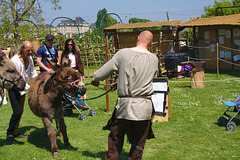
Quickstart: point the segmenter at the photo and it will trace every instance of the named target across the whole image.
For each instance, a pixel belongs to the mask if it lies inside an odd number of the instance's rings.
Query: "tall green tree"
[[[129,23],[133,23],[148,22],[152,22],[150,20],[146,19],[134,18],[130,18],[129,21]],[[167,28],[161,28],[157,27],[155,28],[145,28],[137,29],[133,29],[131,30],[135,32],[136,31],[142,31],[147,30],[152,31],[156,30],[169,29]]]
[[[33,28],[33,24],[28,22],[38,23],[36,24],[38,24],[43,22],[44,20],[41,16],[42,12],[43,12],[41,4],[43,2],[36,0],[0,0],[0,20],[2,28],[5,32],[11,32],[13,35],[15,41],[13,42],[17,43],[17,40],[21,38],[22,39],[23,39],[23,35],[27,34],[29,29]],[[61,5],[60,7],[59,4],[60,0],[45,0],[45,2],[50,3],[53,5],[53,9],[55,10],[57,9],[61,9]]]
[[[134,18],[130,18],[129,21],[129,23],[134,23],[147,22],[152,22],[150,20],[146,19]],[[136,29],[132,29],[133,32],[139,31],[150,30],[148,27],[148,29],[144,28],[140,28]]]
[[[103,9],[99,11],[98,11],[97,15],[97,19],[95,23],[96,27],[96,28],[97,30],[95,30],[94,33],[96,34],[103,35],[103,30],[104,28],[112,25],[117,23],[117,20],[113,18],[112,18],[111,14],[108,14],[106,9],[105,8]],[[97,32],[98,29],[99,32],[97,34]]]
[[[146,19],[134,18],[130,18],[129,21],[129,23],[133,23],[146,22],[152,22],[150,20]]]
[[[240,7],[236,7],[239,6],[240,6],[240,0],[231,0],[233,1],[227,0],[223,0],[219,1],[215,0],[213,5],[212,6],[210,5],[204,7],[204,10],[205,14],[202,14],[201,17],[204,18],[209,17],[213,17],[217,15],[215,14],[222,15],[229,15],[233,14],[240,13]],[[217,14],[216,11],[216,9],[219,7],[224,7],[222,8],[217,10]],[[225,8],[226,7],[228,8]]]

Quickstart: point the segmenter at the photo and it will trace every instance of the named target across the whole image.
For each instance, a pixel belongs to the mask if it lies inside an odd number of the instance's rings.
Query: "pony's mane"
[[[52,83],[50,83],[52,79],[56,76],[56,73],[52,74],[51,76],[45,80],[45,82],[43,92],[45,95],[50,89],[50,84]]]

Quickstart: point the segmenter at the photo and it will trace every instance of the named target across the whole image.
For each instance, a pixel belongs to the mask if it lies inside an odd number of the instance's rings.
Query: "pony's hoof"
[[[58,156],[58,152],[53,152],[53,158],[57,158]]]

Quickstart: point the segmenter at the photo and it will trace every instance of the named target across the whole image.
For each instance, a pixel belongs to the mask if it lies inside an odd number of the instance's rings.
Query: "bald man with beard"
[[[148,138],[148,134],[151,129],[151,119],[153,111],[153,107],[151,99],[151,95],[154,93],[152,82],[158,67],[158,58],[152,53],[147,49],[152,45],[153,35],[150,31],[144,31],[139,34],[137,41],[136,47],[130,48],[121,49],[102,67],[94,73],[92,85],[98,86],[100,81],[104,80],[110,76],[116,70],[119,74],[117,86],[118,90],[118,97],[116,105],[114,109],[114,113],[109,121],[107,126],[104,127],[104,129],[109,129],[110,133],[108,137],[108,150],[104,158],[105,160],[109,159],[114,160],[118,159],[122,150],[124,139],[125,134],[126,134],[131,145],[128,159],[141,159],[146,139]]]
[[[31,79],[37,76],[38,75],[35,69],[32,57],[31,57],[33,46],[31,42],[26,40],[22,44],[19,53],[15,55],[11,58],[11,60],[15,65],[17,70],[26,82],[25,89],[22,91],[18,91],[14,89],[8,91],[11,104],[13,111],[9,124],[9,128],[7,130],[7,136],[6,140],[11,143],[15,143],[15,138],[25,138],[28,136],[20,134],[18,131],[19,124],[23,111],[25,99],[25,95],[27,92],[30,86],[29,86],[27,77],[31,78]]]

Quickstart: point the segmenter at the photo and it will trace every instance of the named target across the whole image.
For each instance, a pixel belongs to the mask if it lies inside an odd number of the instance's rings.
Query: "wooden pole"
[[[83,42],[85,55],[86,59],[86,64],[87,66],[88,76],[86,77],[90,78],[90,72],[89,67],[88,56],[86,48],[85,39]]]
[[[106,32],[105,33],[105,55],[106,63],[108,60],[108,42]],[[109,93],[107,93],[106,96],[106,112],[109,112]],[[108,78],[105,80],[106,84],[109,84],[109,79]],[[109,89],[109,86],[106,86],[106,91],[110,90]]]
[[[180,49],[180,33],[177,29],[177,50],[179,53]]]
[[[119,49],[118,44],[117,33],[115,29],[114,31],[114,44],[115,50],[118,49]],[[114,52],[114,54],[115,54],[115,53]]]
[[[194,41],[194,45],[195,49],[194,50],[195,54],[195,58],[198,58],[197,50],[196,46],[197,48],[197,44],[196,33],[196,27],[193,27],[193,33]]]
[[[217,78],[219,78],[219,50],[218,41],[216,45],[217,49]]]

